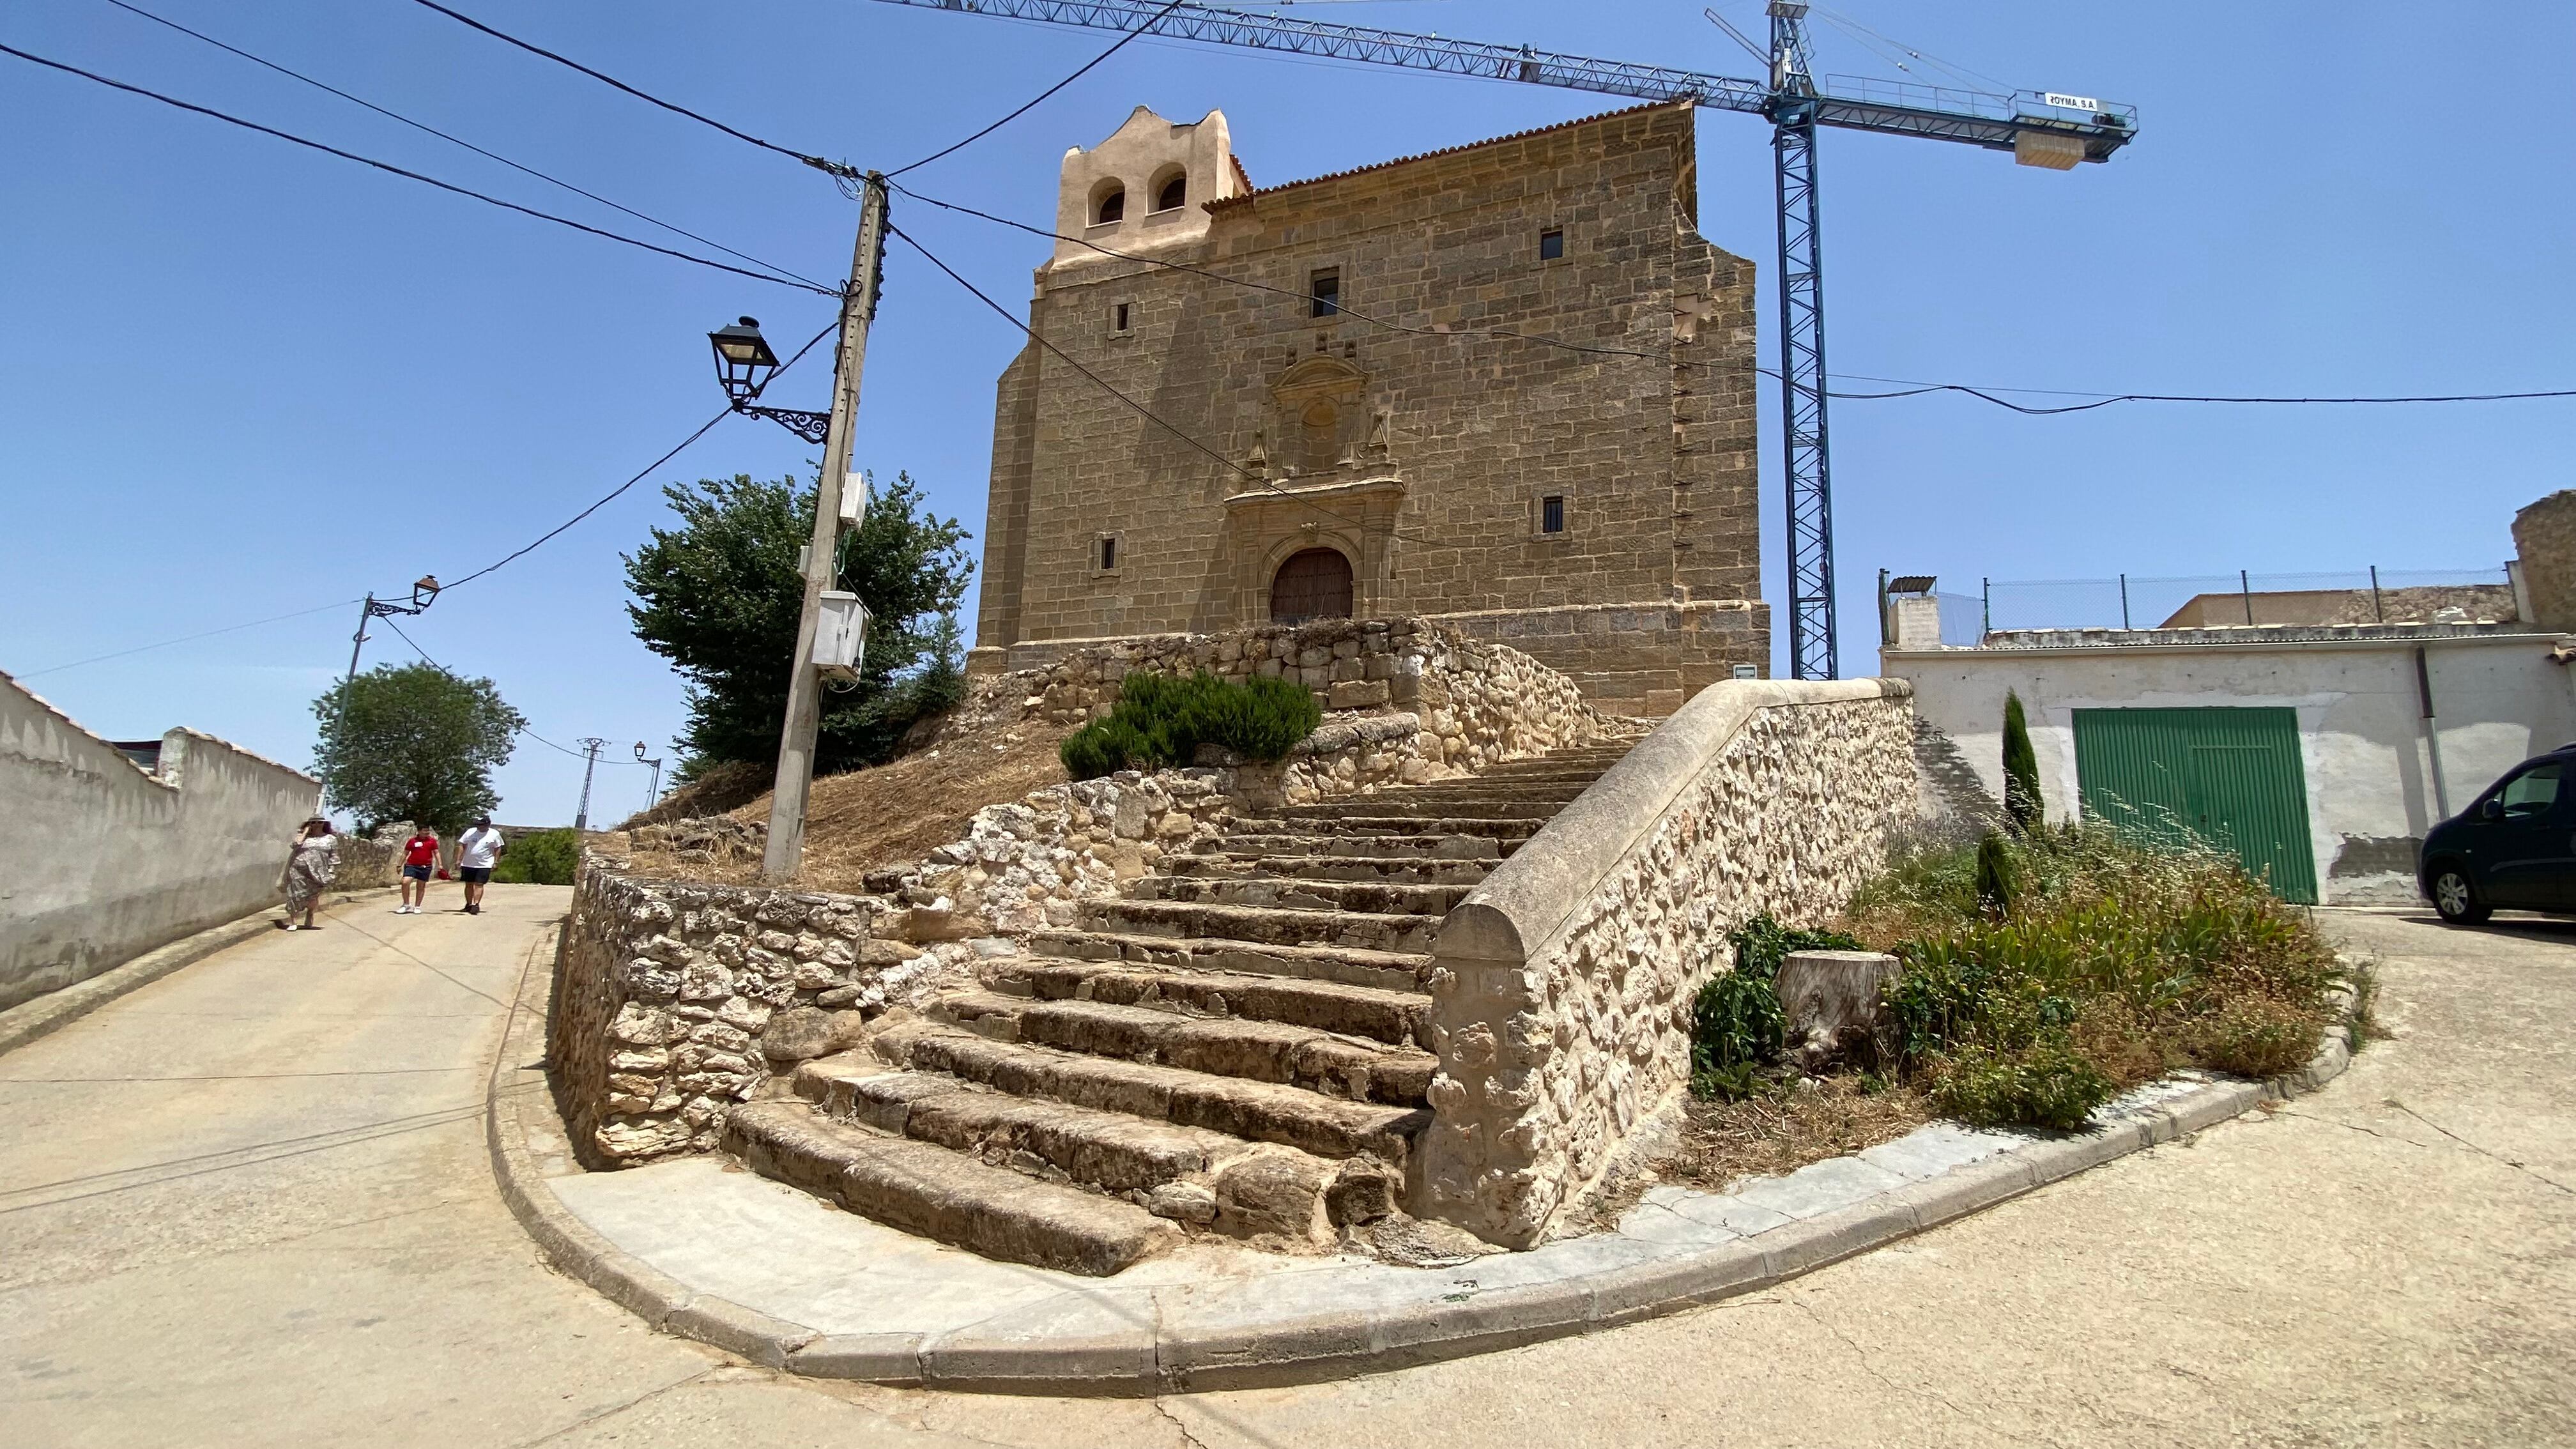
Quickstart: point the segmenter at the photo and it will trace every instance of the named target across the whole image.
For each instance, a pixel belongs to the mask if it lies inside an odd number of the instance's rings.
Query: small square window
[[[1339,314],[1340,281],[1337,268],[1314,273],[1310,280],[1310,316],[1318,318],[1335,316]]]
[[[1541,498],[1541,533],[1550,535],[1561,534],[1566,531],[1565,497],[1559,495],[1551,495]]]
[[[1551,229],[1541,232],[1539,239],[1539,255],[1542,260],[1551,260],[1561,258],[1564,253],[1564,237],[1561,229]]]
[[[1131,304],[1122,302],[1114,305],[1112,309],[1112,331],[1121,335],[1130,331],[1130,322]]]
[[[1099,569],[1105,572],[1115,570],[1118,565],[1117,555],[1118,541],[1115,536],[1104,536],[1098,540],[1099,550]]]

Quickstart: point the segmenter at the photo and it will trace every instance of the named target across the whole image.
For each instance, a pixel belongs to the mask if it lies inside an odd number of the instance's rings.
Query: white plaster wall
[[[2026,707],[2050,819],[2072,819],[2079,800],[2072,718],[2078,708],[2289,706],[2297,714],[2320,899],[2328,903],[2413,900],[2412,841],[2530,754],[2576,740],[2576,703],[2567,668],[2548,659],[2555,635],[2424,640],[2437,712],[2444,792],[2436,792],[2419,711],[2412,641],[2210,646],[2135,646],[2092,649],[1885,651],[1883,673],[1913,683],[1918,714],[1950,736],[1998,799],[2001,791],[2001,720],[2006,690],[2017,691]],[[2403,857],[2404,870],[2368,869]]]
[[[274,901],[290,834],[319,804],[317,781],[206,735],[178,728],[164,735],[159,775],[146,772],[41,700],[0,675],[0,1009],[77,982],[170,941],[246,914]]]

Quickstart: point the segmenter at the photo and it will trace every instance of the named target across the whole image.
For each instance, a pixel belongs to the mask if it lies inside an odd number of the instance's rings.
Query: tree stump
[[[1776,989],[1786,1017],[1785,1043],[1791,1060],[1813,1073],[1840,1058],[1873,1069],[1893,1056],[1894,1046],[1881,994],[1900,968],[1896,957],[1884,953],[1837,950],[1802,950],[1787,954],[1779,971]]]

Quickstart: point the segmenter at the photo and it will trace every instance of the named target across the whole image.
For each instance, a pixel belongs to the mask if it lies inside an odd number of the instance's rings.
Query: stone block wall
[[[1675,1102],[1687,1086],[1690,1009],[1700,987],[1731,964],[1726,933],[1757,911],[1808,924],[1836,912],[1883,858],[1889,832],[1919,811],[1909,687],[1897,680],[1728,682],[1700,693],[1502,865],[1446,918],[1433,950],[1434,1045],[1440,1056],[1413,1209],[1512,1248],[1539,1243],[1599,1178],[1631,1131]]]

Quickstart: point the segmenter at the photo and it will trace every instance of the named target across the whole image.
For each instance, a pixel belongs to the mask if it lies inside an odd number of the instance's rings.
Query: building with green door
[[[2429,825],[2464,809],[2492,782],[2529,756],[2576,740],[2576,692],[2559,632],[2517,619],[2458,623],[1995,631],[1974,647],[1928,646],[1919,635],[1882,650],[1882,673],[1913,683],[1928,773],[1975,778],[2001,798],[2000,727],[2007,690],[2024,701],[2050,819],[2089,815],[2160,833],[2188,834],[2235,851],[2288,901],[2400,904],[2416,900],[2415,851]]]

